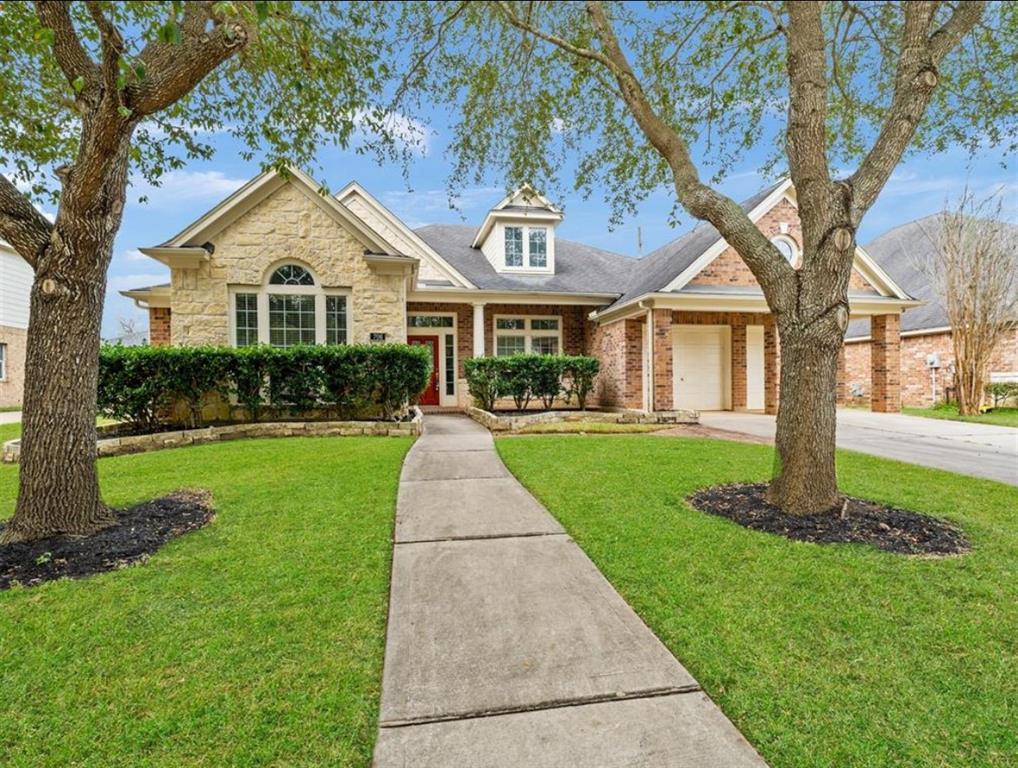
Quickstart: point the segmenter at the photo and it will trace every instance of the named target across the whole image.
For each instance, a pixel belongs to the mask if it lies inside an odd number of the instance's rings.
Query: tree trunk
[[[792,325],[780,329],[781,354],[780,401],[777,419],[775,469],[768,493],[768,501],[791,514],[807,514],[828,510],[839,502],[836,471],[835,450],[838,357],[842,342],[841,333],[831,334],[830,324],[825,324],[828,332],[818,333],[815,326],[800,327]]]
[[[81,158],[79,164],[65,171],[64,191],[49,245],[36,265],[27,338],[26,371],[20,461],[20,488],[15,514],[0,536],[0,544],[31,540],[59,534],[88,535],[113,523],[114,517],[101,500],[96,467],[96,413],[98,354],[107,269],[111,259],[114,238],[121,221],[126,191],[129,133],[118,138],[114,151],[102,158]]]

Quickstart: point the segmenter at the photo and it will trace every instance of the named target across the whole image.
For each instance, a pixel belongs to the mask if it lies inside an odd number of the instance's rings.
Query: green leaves
[[[80,75],[72,81],[72,87],[75,93],[80,93],[83,89],[85,85],[85,78]]]
[[[158,30],[157,37],[161,42],[174,45],[179,45],[181,41],[181,34],[179,25],[174,18],[161,25]]]

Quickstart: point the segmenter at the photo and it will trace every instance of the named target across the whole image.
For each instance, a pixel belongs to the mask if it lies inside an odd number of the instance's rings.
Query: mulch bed
[[[64,578],[80,578],[125,567],[144,560],[171,540],[208,524],[214,517],[211,493],[199,490],[181,490],[164,497],[124,510],[114,511],[118,522],[88,537],[62,535],[30,542],[0,545],[0,591],[16,585],[35,586],[48,581]]]
[[[852,497],[843,497],[844,511],[841,505],[826,512],[809,515],[790,515],[765,501],[766,484],[740,484],[709,487],[689,496],[689,501],[697,510],[729,519],[747,528],[777,534],[793,540],[822,544],[831,543],[863,543],[891,553],[911,555],[954,555],[966,552],[971,548],[962,532],[951,524],[929,516]]]

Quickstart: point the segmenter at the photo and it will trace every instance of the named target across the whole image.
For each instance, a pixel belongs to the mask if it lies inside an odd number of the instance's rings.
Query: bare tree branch
[[[853,220],[857,223],[873,203],[911,142],[938,82],[937,68],[943,59],[982,18],[986,3],[980,0],[959,3],[946,23],[930,36],[930,28],[938,4],[934,2],[913,2],[905,5],[905,19],[892,100],[887,117],[875,142],[850,180],[853,190]]]
[[[101,61],[100,70],[104,87],[108,97],[116,97],[117,90],[116,85],[120,58],[124,48],[124,41],[122,35],[113,23],[107,18],[98,2],[94,0],[88,0],[85,4],[100,33],[101,49]]]
[[[40,256],[48,246],[53,226],[28,200],[5,175],[0,174],[0,236],[10,244],[34,269],[39,261]]]

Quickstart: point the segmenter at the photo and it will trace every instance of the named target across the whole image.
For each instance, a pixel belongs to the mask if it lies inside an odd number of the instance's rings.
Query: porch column
[[[747,335],[746,326],[740,318],[731,323],[731,375],[732,397],[732,409],[737,411],[747,409]]]
[[[654,410],[659,411],[667,411],[674,409],[673,400],[674,387],[673,372],[672,311],[668,309],[653,309],[653,351],[654,355],[653,370]]]
[[[900,380],[900,317],[897,313],[871,317],[871,410],[875,412],[894,413],[901,411]]]
[[[485,316],[485,302],[473,303],[473,357],[485,357],[485,324],[484,320]]]
[[[779,406],[779,397],[780,363],[777,327],[773,321],[766,324],[764,328],[764,408],[766,414],[776,414]]]

